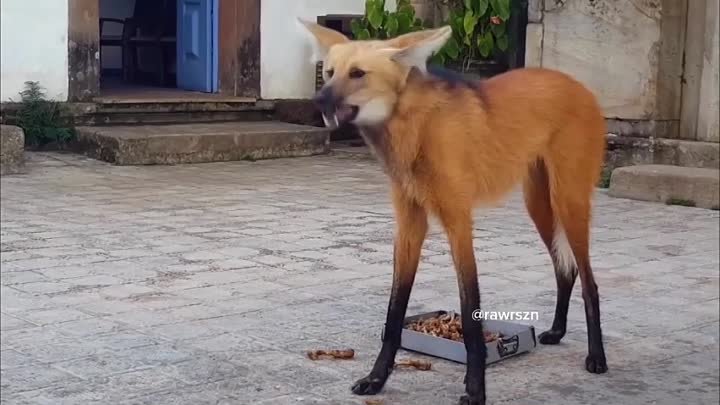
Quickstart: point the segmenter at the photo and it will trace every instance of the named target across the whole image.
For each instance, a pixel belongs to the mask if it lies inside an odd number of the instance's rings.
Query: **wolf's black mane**
[[[488,100],[484,88],[484,79],[477,79],[467,75],[435,65],[429,65],[427,68],[428,75],[439,82],[444,84],[448,90],[452,90],[469,89],[475,92],[476,96],[487,106]]]
[[[478,86],[479,82],[459,72],[447,69],[441,66],[435,65],[428,65],[427,70],[430,75],[436,79],[446,83],[452,86],[462,86],[474,88]]]

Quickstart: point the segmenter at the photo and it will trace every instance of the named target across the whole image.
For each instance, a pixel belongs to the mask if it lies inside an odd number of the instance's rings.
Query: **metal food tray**
[[[501,334],[502,338],[486,343],[487,351],[486,365],[530,351],[536,347],[535,331],[533,326],[497,320],[483,320],[483,329],[489,331]],[[411,330],[404,327],[401,336],[401,347],[408,350],[465,364],[467,355],[464,343],[442,338]],[[447,311],[438,311],[406,317],[404,325],[420,320],[452,313]]]

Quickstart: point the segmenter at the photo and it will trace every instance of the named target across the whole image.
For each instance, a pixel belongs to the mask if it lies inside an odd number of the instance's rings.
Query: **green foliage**
[[[378,39],[386,39],[391,38],[414,31],[418,31],[424,28],[422,21],[416,17],[415,9],[411,5],[410,0],[398,0],[396,11],[390,12],[385,9],[385,0],[366,0],[364,17],[351,21],[351,29],[355,39],[359,40]]]
[[[666,204],[669,205],[673,205],[689,207],[696,207],[696,203],[694,201],[690,200],[675,198],[670,198],[666,200]]]
[[[603,188],[605,189],[609,188],[613,170],[611,166],[603,165],[601,172],[600,178],[597,185],[599,188]]]
[[[465,67],[471,60],[489,59],[508,50],[510,46],[507,23],[511,16],[511,0],[435,0],[437,5],[447,5],[450,11],[446,24],[451,26],[453,30],[453,35],[444,48],[433,57],[433,62],[443,64],[450,62],[461,63]]]
[[[41,146],[52,143],[59,145],[63,145],[74,137],[74,130],[63,126],[61,118],[62,110],[60,104],[46,99],[44,89],[40,86],[38,82],[28,81],[25,84],[25,89],[19,93],[21,97],[21,104],[18,114],[18,126],[24,129],[26,144],[32,146]]]

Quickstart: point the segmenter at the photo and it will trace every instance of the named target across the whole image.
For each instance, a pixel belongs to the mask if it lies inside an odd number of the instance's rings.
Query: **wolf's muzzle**
[[[334,117],[340,100],[333,91],[332,87],[328,86],[323,86],[315,95],[313,98],[313,101],[316,106],[325,117],[330,118]]]

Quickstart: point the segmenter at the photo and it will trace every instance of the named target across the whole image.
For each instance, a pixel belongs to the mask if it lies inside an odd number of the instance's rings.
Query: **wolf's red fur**
[[[414,65],[428,50],[443,44],[444,29],[409,35],[386,42],[349,41],[313,25],[311,30],[321,44],[332,49],[326,60],[334,75],[319,103],[333,115],[337,105],[344,110],[342,117],[352,117],[349,108],[356,108],[355,123],[384,166],[390,180],[397,223],[395,245],[393,287],[386,325],[386,339],[373,371],[353,387],[355,393],[366,394],[378,392],[386,380],[399,343],[400,330],[428,226],[428,215],[437,216],[447,233],[460,287],[465,344],[468,351],[467,393],[463,403],[485,403],[484,372],[485,346],[481,344],[482,326],[471,318],[471,312],[479,307],[478,283],[472,238],[473,210],[476,206],[498,202],[519,185],[523,185],[527,209],[553,259],[558,287],[557,307],[552,328],[540,336],[541,343],[557,344],[565,333],[568,302],[576,275],[581,277],[588,326],[589,352],[585,365],[590,372],[601,373],[607,370],[602,342],[597,287],[593,278],[589,256],[589,234],[592,196],[599,177],[605,150],[605,123],[601,109],[592,93],[566,74],[546,69],[517,69],[481,82],[449,81],[424,71],[423,66]],[[368,72],[365,76],[357,75],[358,68]],[[393,59],[405,61],[412,66],[395,63]],[[385,49],[398,46],[401,50]]]

